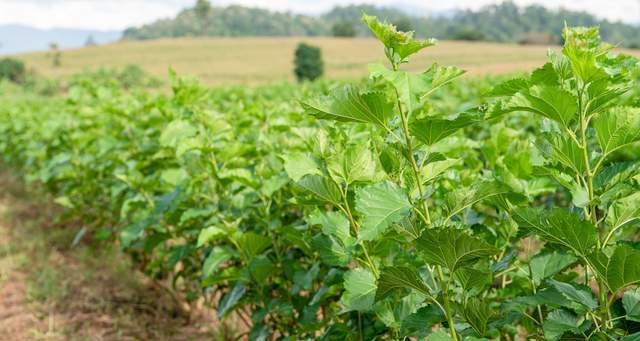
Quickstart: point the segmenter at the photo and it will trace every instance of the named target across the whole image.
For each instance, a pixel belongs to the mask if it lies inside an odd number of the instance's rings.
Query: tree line
[[[359,24],[360,17],[363,12],[371,13],[396,25],[399,29],[414,30],[418,37],[432,37],[451,40],[475,40],[505,42],[516,42],[526,44],[561,44],[561,33],[565,23],[574,26],[599,26],[603,39],[629,47],[640,47],[640,26],[599,19],[589,13],[565,10],[551,10],[539,5],[520,7],[510,1],[486,6],[478,10],[458,10],[448,15],[432,16],[410,16],[398,9],[379,7],[368,5],[355,5],[336,7],[321,16],[310,16],[234,5],[226,7],[214,7],[206,0],[198,0],[195,6],[183,10],[174,18],[164,19],[139,27],[133,27],[126,30],[123,35],[123,39],[140,40],[168,37],[207,36],[338,36],[349,37],[370,35]]]

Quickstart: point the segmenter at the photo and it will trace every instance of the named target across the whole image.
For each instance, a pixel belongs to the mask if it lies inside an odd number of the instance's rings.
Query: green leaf
[[[533,281],[539,286],[543,280],[553,276],[560,272],[577,261],[576,257],[570,254],[558,251],[555,251],[536,255],[532,258],[529,265],[531,269]]]
[[[616,150],[635,142],[640,141],[640,108],[617,107],[596,116],[593,121],[593,126],[596,131],[596,136],[599,144],[605,156]]]
[[[431,145],[453,134],[460,129],[481,121],[481,117],[475,112],[465,112],[452,119],[426,118],[415,121],[410,124],[410,131],[418,140],[427,145]]]
[[[524,111],[538,114],[558,122],[568,128],[570,124],[576,116],[578,108],[577,102],[573,95],[560,87],[554,86],[546,86],[538,85],[529,88],[529,90],[520,92],[514,96],[508,104],[507,111]]]
[[[450,335],[450,334],[442,330],[438,330],[430,335],[427,340],[430,341],[453,341],[453,340]]]
[[[335,205],[339,205],[341,201],[341,195],[340,190],[335,183],[324,177],[316,175],[306,175],[296,183],[301,187],[314,195],[318,199],[322,200],[322,201],[331,203]]]
[[[530,85],[529,81],[524,78],[514,78],[501,83],[493,87],[493,88],[486,96],[495,97],[512,96],[524,90],[529,89]]]
[[[574,74],[585,83],[589,83],[604,78],[608,77],[607,73],[599,66],[597,59],[607,51],[601,47],[600,40],[599,31],[597,27],[566,27],[563,32],[563,36],[565,43],[562,52],[570,62],[571,68]]]
[[[626,319],[630,321],[640,322],[640,287],[632,290],[625,292],[622,298],[622,303],[626,313]]]
[[[346,245],[340,242],[333,236],[318,234],[312,238],[311,243],[313,247],[320,255],[323,262],[331,266],[341,266],[339,267],[347,266],[351,259],[351,253],[354,245]]]
[[[327,119],[344,122],[348,122],[371,123],[386,128],[388,119],[393,115],[393,106],[387,101],[384,93],[374,92],[361,93],[354,87],[350,85],[346,85],[342,87],[337,87],[332,90],[329,95],[308,103],[301,103],[306,113],[315,116],[321,119]]]
[[[412,289],[426,296],[430,296],[430,290],[414,269],[407,267],[386,267],[381,273],[378,282],[375,300],[378,301],[387,297],[397,290],[404,289]]]
[[[385,181],[376,184],[361,188],[356,191],[356,209],[363,218],[361,222],[359,239],[366,240],[374,240],[384,233],[392,223],[396,223],[408,215],[412,207],[405,192],[394,183],[389,181]]]
[[[569,136],[553,134],[545,136],[548,145],[541,148],[546,157],[550,158],[555,161],[572,170],[576,174],[584,174],[586,167],[584,160],[583,152],[580,146],[571,138]]]
[[[481,336],[487,336],[488,326],[489,322],[497,315],[495,313],[485,301],[474,297],[468,299],[461,312],[463,317],[475,331],[477,333]]]
[[[568,299],[574,302],[584,306],[590,310],[594,310],[599,306],[590,288],[586,286],[580,286],[570,283],[560,282],[551,279],[547,281],[551,285]]]
[[[460,159],[445,159],[447,160],[429,162],[421,168],[422,178],[423,183],[425,184],[435,179],[449,169],[456,166],[461,166],[464,162]]]
[[[253,279],[258,283],[263,283],[272,273],[273,269],[273,265],[267,256],[263,255],[259,255],[251,260],[248,266],[249,272]]]
[[[238,247],[248,261],[254,257],[271,246],[271,239],[265,236],[259,235],[253,232],[245,232],[238,238],[236,242]]]
[[[344,278],[344,289],[345,289],[341,298],[341,302],[344,306],[344,311],[368,311],[372,309],[377,288],[375,276],[367,270],[360,268],[355,269],[345,273]]]
[[[445,317],[441,309],[434,305],[429,305],[419,309],[415,312],[404,319],[401,329],[401,336],[412,336],[422,338],[427,336],[432,331],[431,328],[435,325],[445,320]]]
[[[197,129],[188,122],[183,120],[175,120],[168,124],[166,128],[164,128],[160,137],[159,141],[162,146],[173,147],[177,147],[182,140],[195,136],[197,133]]]
[[[448,219],[458,214],[467,208],[481,201],[497,196],[510,193],[511,189],[505,185],[495,182],[481,182],[469,188],[461,188],[447,194],[446,199],[446,205],[445,209],[447,213],[446,218]]]
[[[214,247],[211,251],[203,264],[202,273],[203,278],[208,277],[213,274],[216,269],[223,263],[228,260],[232,257],[232,253],[225,248],[221,247]]]
[[[637,192],[616,201],[609,207],[606,222],[610,230],[615,230],[640,220],[640,192]]]
[[[281,156],[284,161],[284,167],[287,174],[293,181],[298,181],[306,175],[323,175],[316,161],[309,154],[299,153],[293,153],[293,154]]]
[[[513,211],[512,217],[519,225],[523,229],[536,234],[545,240],[552,243],[559,244],[570,249],[576,254],[580,256],[584,256],[588,255],[597,242],[597,235],[596,230],[592,223],[581,219],[574,213],[564,209],[556,208],[550,210],[546,210],[530,208],[520,208]]]
[[[223,296],[219,303],[218,308],[218,319],[222,320],[237,306],[239,302],[244,296],[246,292],[246,288],[240,282],[234,286],[232,290]]]
[[[443,266],[454,272],[459,268],[473,263],[477,260],[495,255],[499,251],[484,241],[466,234],[461,230],[450,228],[445,229],[428,229],[423,232],[420,238],[416,239],[416,247],[426,262],[435,265]]]
[[[587,321],[565,310],[555,310],[549,313],[543,324],[544,335],[546,340],[552,341],[559,340],[565,333],[569,332],[580,335],[590,326],[590,321]]]
[[[606,269],[606,276],[608,285],[612,292],[616,292],[620,289],[624,288],[628,286],[640,283],[640,251],[632,248],[626,245],[617,246],[609,260]]]
[[[199,234],[197,243],[197,247],[200,247],[204,245],[208,242],[216,239],[225,235],[226,233],[222,228],[215,226],[211,226],[201,230]]]
[[[393,71],[380,64],[369,64],[370,77],[375,78],[380,77],[393,85],[398,94],[398,98],[402,105],[404,110],[411,114],[422,107],[425,100],[428,96],[444,85],[449,83],[463,74],[465,71],[455,67],[444,67],[434,64],[425,72],[418,74],[402,71]]]
[[[398,64],[405,61],[407,57],[427,47],[435,45],[436,41],[434,39],[422,40],[414,39],[413,32],[401,32],[397,31],[395,26],[386,22],[382,23],[374,16],[363,15],[362,20],[365,23],[378,39],[378,40],[384,44],[387,55],[391,60]]]
[[[327,168],[333,179],[340,183],[349,184],[356,182],[362,182],[373,181],[376,177],[377,169],[373,154],[370,150],[367,144],[358,144],[356,145],[351,145],[342,152],[336,154],[327,160]]]
[[[329,212],[325,213],[317,211],[311,214],[307,220],[310,225],[320,225],[324,234],[328,236],[334,236],[346,246],[351,246],[355,244],[355,238],[350,235],[350,225],[349,221],[345,215],[339,212]]]

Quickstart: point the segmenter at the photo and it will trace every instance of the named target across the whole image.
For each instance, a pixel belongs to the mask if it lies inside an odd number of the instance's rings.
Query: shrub
[[[345,21],[341,21],[334,24],[332,28],[332,33],[334,37],[353,37],[356,35],[356,31],[353,24],[349,22]]]
[[[451,39],[455,40],[472,41],[479,41],[486,40],[486,36],[481,32],[473,27],[466,26],[458,29],[452,34]]]
[[[312,81],[322,76],[324,69],[321,52],[321,48],[302,43],[298,45],[298,46],[295,52],[295,67],[294,72],[298,81],[303,82],[301,81],[307,80]]]
[[[26,71],[24,63],[22,61],[12,58],[5,58],[0,61],[0,79],[7,79],[14,82],[18,83],[24,80],[25,75]]]

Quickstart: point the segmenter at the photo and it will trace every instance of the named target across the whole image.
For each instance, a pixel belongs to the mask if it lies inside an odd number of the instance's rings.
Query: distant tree
[[[49,50],[47,54],[47,55],[52,61],[52,65],[55,67],[59,67],[61,64],[61,54],[58,43],[53,42],[49,44]]]
[[[23,62],[14,58],[4,58],[0,60],[0,80],[5,79],[18,83],[24,79],[26,72],[25,66]]]
[[[89,35],[86,40],[85,43],[85,47],[88,47],[97,45],[97,43],[93,35]]]
[[[299,43],[295,52],[295,65],[294,72],[299,82],[307,80],[312,81],[322,76],[324,69],[324,64],[322,58],[321,49],[318,47],[309,45],[304,43]]]
[[[194,8],[195,12],[198,17],[202,22],[206,21],[212,9],[211,3],[207,0],[197,0],[197,2]]]
[[[412,21],[408,18],[404,17],[392,23],[396,26],[397,30],[405,32],[412,31],[414,30]]]
[[[466,27],[461,27],[455,30],[453,34],[449,37],[454,40],[475,41],[479,41],[486,40],[486,36],[479,30],[472,28],[474,27],[464,26]]]
[[[345,21],[341,21],[334,24],[333,23],[332,29],[332,33],[334,37],[353,37],[356,35],[356,31],[354,26],[351,22]]]

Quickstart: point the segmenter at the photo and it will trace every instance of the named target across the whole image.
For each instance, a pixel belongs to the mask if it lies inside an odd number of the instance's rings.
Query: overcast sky
[[[193,4],[196,0],[0,0],[0,24],[19,23],[43,28],[62,27],[105,29],[121,29],[150,22],[156,19],[175,15],[180,9]],[[367,1],[347,0],[211,0],[214,5],[238,4],[261,7],[283,11],[289,11],[308,14],[318,14],[328,10],[336,4],[359,3],[369,3],[407,8],[418,14],[425,14],[457,8],[468,8],[475,9],[487,4],[500,1],[494,0],[372,0]],[[524,5],[536,3],[552,8],[562,7],[571,9],[588,11],[602,18],[636,23],[640,22],[640,0],[515,0],[517,4]]]

